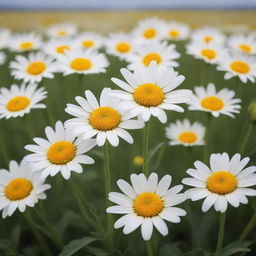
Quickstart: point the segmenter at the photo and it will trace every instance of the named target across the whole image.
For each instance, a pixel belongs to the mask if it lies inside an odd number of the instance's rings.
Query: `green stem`
[[[39,218],[45,226],[46,227],[48,232],[49,232],[51,238],[57,247],[57,248],[62,249],[63,245],[61,241],[58,236],[57,236],[55,231],[53,230],[52,226],[48,221],[45,215],[43,214],[35,208],[34,207],[34,211]]]
[[[71,185],[72,191],[74,195],[81,213],[81,215],[85,222],[87,223],[94,228],[99,229],[99,225],[95,222],[92,219],[89,214],[89,206],[85,197],[81,190],[78,182],[75,182],[74,177],[73,178],[70,183]]]
[[[104,147],[104,169],[105,187],[105,200],[106,208],[110,206],[110,202],[108,199],[108,195],[111,191],[111,176],[110,169],[109,152],[108,143],[106,140]],[[109,244],[111,251],[113,247],[113,215],[111,214],[107,214],[108,235],[109,240]]]
[[[165,151],[167,147],[167,145],[165,144],[163,144],[157,155],[156,162],[155,161],[154,169],[158,169],[158,167],[159,167],[164,155]]]
[[[44,251],[44,255],[46,255],[53,256],[52,252],[50,250],[47,244],[44,240],[40,232],[38,231],[36,226],[35,226],[33,221],[27,211],[26,213],[25,211],[24,215],[31,229],[35,236],[35,237],[40,245],[40,248],[41,246],[43,253]]]
[[[148,161],[149,155],[149,121],[145,123],[143,138],[143,172],[146,177],[147,177],[149,173],[148,167],[149,159]]]
[[[28,117],[29,116],[25,114],[23,117],[24,126],[30,140],[33,140],[34,136],[34,134],[31,128],[30,123]]]
[[[210,136],[209,137],[210,133],[210,122],[212,117],[211,113],[206,113],[207,120],[206,123],[205,138],[204,153],[203,151],[204,155],[204,162],[207,163],[208,161],[209,156],[209,152],[210,138],[209,140]]]
[[[153,249],[153,247],[152,240],[150,240],[146,242],[147,256],[154,256]]]
[[[243,140],[241,144],[240,150],[239,151],[241,155],[243,153],[245,149],[247,144],[252,132],[253,128],[253,124],[251,122],[250,124],[245,136],[244,136]]]
[[[222,248],[224,238],[225,222],[226,217],[226,213],[224,212],[225,213],[220,213],[220,221],[219,226],[218,237],[216,250],[216,254],[217,256],[220,252]]]
[[[240,240],[245,240],[256,224],[256,211],[253,216],[251,218],[249,222],[242,233],[239,239]]]
[[[6,166],[6,168],[9,164],[9,160],[10,161],[6,148],[7,149],[5,145],[6,144],[2,142],[4,141],[3,138],[3,133],[2,124],[2,120],[0,120],[1,125],[0,134],[0,139],[2,143],[1,144],[1,151],[4,162]]]

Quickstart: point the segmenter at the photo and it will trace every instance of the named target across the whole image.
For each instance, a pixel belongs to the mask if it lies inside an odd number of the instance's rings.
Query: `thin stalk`
[[[161,148],[158,153],[155,164],[154,169],[158,169],[158,167],[159,167],[164,155],[165,151],[167,147],[167,144],[163,144]]]
[[[253,229],[256,224],[256,211],[253,216],[251,218],[249,222],[243,231],[239,239],[240,240],[245,240],[249,234]]]
[[[150,240],[146,242],[147,256],[154,256],[153,249],[153,247],[152,240]]]
[[[224,212],[225,213],[220,213],[220,219],[219,226],[218,237],[216,250],[216,254],[217,256],[220,252],[222,248],[224,238],[225,222],[226,217],[226,213]]]
[[[110,202],[108,199],[108,195],[111,191],[111,176],[110,169],[109,152],[108,143],[107,140],[104,146],[104,169],[105,187],[105,200],[106,208],[110,206]],[[110,243],[109,245],[111,250],[113,247],[113,215],[111,214],[107,214],[107,218],[108,234]]]
[[[34,134],[32,130],[29,122],[28,115],[25,114],[23,117],[24,126],[27,134],[30,140],[33,140],[34,136]]]
[[[210,139],[209,140],[210,136],[209,137],[210,133],[211,113],[206,113],[207,119],[206,127],[205,132],[205,141],[204,150],[203,155],[204,153],[204,161],[205,163],[208,162],[209,155],[209,151]]]
[[[249,139],[253,130],[253,125],[251,122],[245,136],[244,137],[240,147],[240,150],[239,151],[241,155],[243,153],[245,149]]]
[[[52,227],[52,226],[48,221],[45,215],[41,213],[41,212],[34,208],[34,211],[39,218],[40,219],[47,229],[50,235],[52,240],[55,244],[58,249],[62,249],[63,245],[61,241]]]
[[[146,177],[148,176],[149,172],[148,168],[149,158],[149,121],[145,123],[143,138],[143,172]]]
[[[6,148],[5,143],[3,143],[4,140],[3,139],[2,124],[2,122],[1,124],[0,135],[0,139],[2,143],[1,144],[1,154],[3,158],[4,162],[6,166],[6,168],[9,164],[10,159],[7,152]],[[0,123],[1,122],[3,121],[0,121]]]
[[[31,229],[35,236],[35,237],[39,244],[41,248],[45,255],[53,256],[53,254],[50,250],[47,244],[41,234],[37,229],[36,226],[35,226],[33,221],[27,211],[26,213],[25,211],[24,215]]]

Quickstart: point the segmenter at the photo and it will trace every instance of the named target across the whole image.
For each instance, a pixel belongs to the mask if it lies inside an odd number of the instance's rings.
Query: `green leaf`
[[[186,252],[186,256],[210,256],[211,254],[211,253],[204,250],[200,248],[196,248],[191,251],[187,253]]]
[[[166,244],[161,247],[160,251],[159,256],[168,256],[172,255],[179,256],[183,256],[185,255],[179,248],[177,243],[172,243],[174,244]]]
[[[99,248],[96,248],[89,246],[86,248],[87,251],[93,255],[98,256],[108,256],[109,254],[109,253]]]
[[[66,245],[63,249],[59,256],[69,256],[73,255],[78,251],[85,247],[89,244],[100,239],[93,237],[84,237],[80,239],[73,240]]]
[[[236,241],[232,243],[223,248],[220,253],[219,256],[228,256],[236,254],[240,252],[248,252],[252,251],[248,248],[251,244],[251,242],[249,241]]]

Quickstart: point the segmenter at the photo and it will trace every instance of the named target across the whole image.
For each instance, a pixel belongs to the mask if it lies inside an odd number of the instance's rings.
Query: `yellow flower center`
[[[246,63],[242,61],[235,61],[231,63],[230,68],[234,71],[238,73],[245,74],[249,72],[250,70],[250,66]]]
[[[161,56],[159,54],[155,53],[150,53],[146,55],[145,55],[143,59],[143,62],[145,66],[149,66],[149,65],[151,61],[156,61],[158,65],[159,64],[160,64],[162,60]]]
[[[67,34],[68,33],[64,30],[61,30],[57,32],[57,35],[62,36],[66,36]]]
[[[70,63],[70,67],[75,70],[79,71],[83,71],[88,70],[92,67],[92,63],[89,59],[85,58],[77,58],[75,59]]]
[[[20,48],[23,50],[29,50],[33,47],[33,43],[31,42],[24,42],[20,44]]]
[[[152,28],[145,30],[144,33],[144,37],[148,39],[150,39],[154,37],[155,37],[156,33],[156,30]]]
[[[163,101],[165,97],[165,95],[163,91],[159,86],[155,84],[147,83],[148,84],[143,84],[137,87],[134,92],[133,96],[135,101],[140,105],[147,107],[155,107],[161,104]]]
[[[202,56],[207,58],[207,59],[211,60],[216,58],[216,52],[214,50],[210,49],[203,49],[201,52]]]
[[[119,124],[121,121],[121,117],[119,113],[114,109],[110,107],[100,107],[94,110],[93,110],[89,117],[89,122],[92,127],[98,130],[103,131],[107,131],[115,129]]]
[[[156,194],[154,193],[149,192],[145,192],[137,196],[137,197],[134,201],[134,209],[136,213],[140,216],[147,217],[153,217],[158,215],[162,210],[164,206],[162,199]]]
[[[246,53],[250,53],[252,50],[251,46],[250,46],[247,44],[241,44],[239,47],[242,51]]]
[[[75,157],[76,153],[76,148],[74,144],[70,142],[66,141],[61,141],[53,144],[52,144],[48,150],[47,155],[48,160],[53,164],[59,165],[63,165],[71,161]]]
[[[219,98],[215,96],[208,96],[210,97],[205,97],[201,102],[201,106],[206,109],[208,110],[215,111],[221,110],[224,106],[224,102]]]
[[[208,43],[211,41],[212,41],[213,38],[210,36],[205,36],[204,39],[205,42]]]
[[[120,42],[122,43],[118,43],[116,46],[116,50],[119,52],[124,53],[129,52],[131,48],[129,44],[124,42]]]
[[[137,165],[141,166],[143,163],[143,157],[139,156],[135,156],[133,160],[133,162],[136,166]]]
[[[169,32],[169,36],[172,38],[177,38],[180,34],[180,32],[176,30],[170,30]]]
[[[193,132],[187,131],[186,132],[182,132],[179,136],[180,137],[178,137],[181,142],[190,144],[194,143],[197,139],[197,135]]]
[[[61,45],[63,46],[59,46],[56,48],[56,52],[62,54],[66,53],[65,52],[65,50],[70,50],[70,47],[66,45]]]
[[[90,48],[94,46],[95,45],[94,41],[90,40],[86,40],[82,42],[82,45],[86,48]]]
[[[18,96],[16,97],[15,97],[9,100],[9,101],[6,105],[7,110],[11,112],[15,112],[23,110],[28,106],[29,106],[30,102],[30,101],[27,97],[23,96]]]
[[[45,63],[43,62],[38,61],[36,62],[32,62],[28,65],[27,70],[27,72],[31,75],[38,75],[45,71],[46,67]]]
[[[207,187],[210,192],[215,193],[222,195],[228,194],[232,192],[236,189],[237,185],[237,180],[235,176],[229,172],[225,171],[220,171],[213,173],[207,180]]]
[[[21,200],[25,198],[30,195],[31,191],[33,190],[33,186],[31,182],[28,180],[24,178],[16,178],[9,182],[5,189],[5,195],[9,200],[14,201]]]

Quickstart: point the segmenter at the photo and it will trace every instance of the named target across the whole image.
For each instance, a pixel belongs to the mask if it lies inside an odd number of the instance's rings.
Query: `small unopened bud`
[[[135,156],[133,159],[133,164],[139,166],[143,165],[143,157],[139,156]]]
[[[250,117],[250,118],[253,123],[256,123],[256,101],[252,101],[249,105],[248,110]]]

